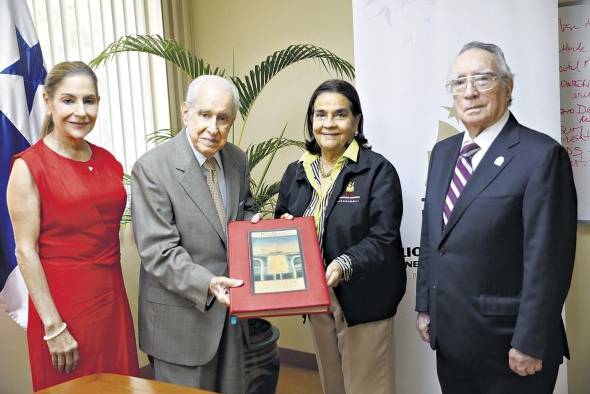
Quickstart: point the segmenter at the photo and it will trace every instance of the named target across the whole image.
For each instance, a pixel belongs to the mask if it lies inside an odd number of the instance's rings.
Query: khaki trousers
[[[332,304],[331,313],[314,315],[310,316],[311,330],[316,350],[316,355],[324,394],[395,394],[394,363],[395,359],[394,350],[394,325],[393,318],[348,327],[339,304],[331,288],[330,293]]]

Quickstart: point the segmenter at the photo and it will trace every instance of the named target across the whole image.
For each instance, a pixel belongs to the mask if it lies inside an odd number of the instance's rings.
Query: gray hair
[[[503,52],[500,47],[494,44],[488,43],[484,43],[477,41],[473,41],[464,45],[461,49],[458,54],[459,55],[471,49],[478,49],[486,51],[493,54],[496,58],[496,62],[501,74],[500,76],[505,79],[510,79],[511,81],[514,77],[505,59]]]
[[[239,110],[239,93],[236,87],[232,82],[225,78],[215,75],[201,75],[192,81],[188,86],[185,100],[189,106],[192,106],[198,91],[202,86],[204,84],[210,82],[214,82],[221,86],[226,88],[231,91],[233,97],[234,113],[235,115]]]
[[[504,80],[514,80],[514,75],[511,71],[507,63],[503,52],[500,47],[494,44],[490,43],[485,43],[477,41],[471,41],[463,46],[459,52],[458,56],[469,50],[474,49],[478,49],[483,50],[490,53],[494,55],[496,59],[496,64],[498,67],[501,75],[499,76]],[[512,105],[512,95],[508,100],[508,106]]]

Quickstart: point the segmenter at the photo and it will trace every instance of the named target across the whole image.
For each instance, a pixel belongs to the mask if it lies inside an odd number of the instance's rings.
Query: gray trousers
[[[226,320],[217,353],[211,361],[201,366],[188,366],[171,363],[153,357],[154,376],[156,380],[227,394],[245,394],[245,389],[242,322],[232,325]]]

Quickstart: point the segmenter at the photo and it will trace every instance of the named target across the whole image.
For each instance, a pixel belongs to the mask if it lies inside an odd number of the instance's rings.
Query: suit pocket
[[[517,315],[520,304],[520,297],[509,297],[486,295],[479,295],[479,306],[481,314],[491,316],[513,316]]]
[[[164,289],[150,286],[146,290],[146,294],[145,296],[148,301],[153,303],[165,305],[176,306],[188,307],[193,308],[194,304],[190,301],[174,293]]]

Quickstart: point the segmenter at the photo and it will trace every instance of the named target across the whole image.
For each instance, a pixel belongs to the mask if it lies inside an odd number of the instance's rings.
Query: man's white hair
[[[185,101],[188,103],[189,107],[193,105],[194,101],[199,89],[205,84],[209,82],[213,82],[218,84],[226,88],[231,91],[233,98],[234,111],[234,115],[238,113],[239,109],[239,93],[237,89],[233,83],[227,79],[216,75],[201,75],[192,81],[189,85],[187,89],[186,97]]]

